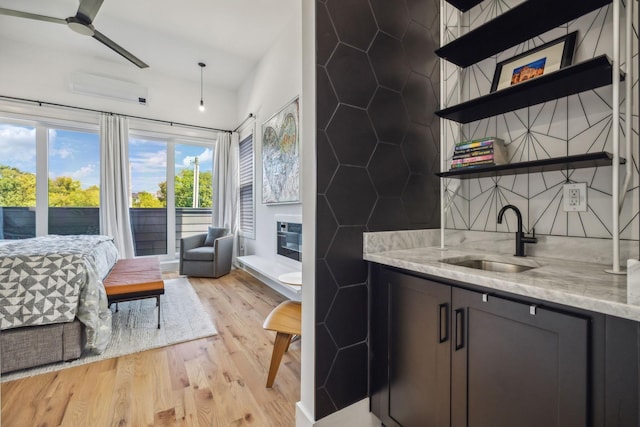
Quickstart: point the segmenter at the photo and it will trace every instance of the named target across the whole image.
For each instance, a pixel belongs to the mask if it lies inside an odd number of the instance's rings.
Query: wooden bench
[[[122,302],[150,298],[155,297],[158,310],[158,328],[160,328],[160,295],[164,294],[164,282],[162,278],[159,261],[156,257],[150,258],[126,259],[118,260],[103,282],[108,299],[109,306],[116,302],[116,312],[117,310],[117,303]]]

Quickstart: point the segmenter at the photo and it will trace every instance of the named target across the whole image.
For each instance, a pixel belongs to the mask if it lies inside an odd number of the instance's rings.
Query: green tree
[[[19,169],[3,165],[0,165],[0,206],[29,207],[34,207],[36,204],[36,178],[35,174],[21,171]]]
[[[179,174],[175,176],[175,207],[192,207],[193,197],[194,171],[191,169],[182,169]],[[212,206],[212,172],[200,172],[199,177],[199,207],[208,208]],[[166,200],[166,181],[159,184],[160,189],[158,198],[161,200]]]
[[[98,207],[100,198],[99,193],[99,187],[94,185],[86,189],[82,189],[81,182],[70,177],[60,176],[53,180],[49,178],[49,207]]]
[[[136,198],[132,201],[132,207],[137,208],[159,208],[167,206],[163,201],[151,193],[144,191],[138,193]]]

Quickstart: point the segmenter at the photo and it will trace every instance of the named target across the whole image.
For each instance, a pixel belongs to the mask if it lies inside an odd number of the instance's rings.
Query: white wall
[[[276,232],[275,215],[302,215],[302,204],[266,205],[262,204],[262,196],[261,125],[290,101],[301,94],[302,77],[301,68],[302,54],[301,33],[302,29],[300,9],[294,16],[291,22],[272,47],[263,57],[252,74],[241,87],[238,93],[238,107],[236,119],[239,123],[252,113],[256,116],[254,138],[255,156],[255,174],[256,239],[241,239],[246,255],[253,254],[275,259],[276,241]],[[301,190],[301,200],[305,197]],[[303,236],[303,246],[307,246]],[[301,138],[301,146],[305,143]]]
[[[302,81],[303,93],[301,105],[301,139],[305,142],[302,147],[302,160],[303,182],[301,187],[304,195],[311,195],[306,197],[303,207],[303,229],[304,243],[308,249],[303,251],[303,273],[302,302],[304,309],[302,313],[302,335],[306,338],[302,341],[301,354],[301,371],[300,400],[296,406],[296,426],[300,427],[313,425],[315,410],[315,286],[316,238],[315,234],[316,214],[316,197],[317,189],[316,168],[317,164],[316,153],[316,57],[315,52],[316,30],[315,25],[316,19],[314,2],[303,2],[302,19],[302,39],[303,47],[302,60],[303,74]]]
[[[448,229],[507,232],[515,230],[515,216],[509,214],[502,225],[497,224],[495,218],[500,207],[508,203],[517,206],[522,214],[525,231],[535,230],[538,235],[580,237],[611,240],[615,208],[612,209],[613,193],[613,168],[608,165],[595,168],[571,169],[549,172],[465,180],[456,179],[444,181],[453,204],[444,217]],[[446,120],[442,121],[443,132],[442,147],[447,158],[443,170],[448,169],[456,142],[496,135],[504,140],[511,162],[518,162],[613,150],[613,85],[606,85],[600,88],[463,125]],[[579,63],[606,54],[613,58],[613,5],[608,5],[536,37],[533,42],[518,45],[470,66],[460,83],[454,64],[443,61],[442,84],[444,108],[489,93],[496,64],[530,48],[577,30],[577,37],[573,63]],[[632,82],[632,159],[627,159],[627,164],[633,165],[631,172],[632,182],[619,217],[621,238],[638,242],[640,201],[638,163],[638,67],[634,66],[633,73],[625,79]],[[485,8],[475,8],[463,15],[446,12],[455,9],[443,1],[444,12],[441,30],[448,43],[453,36],[447,29],[457,28],[459,18],[463,28],[475,29],[503,11]],[[587,210],[583,212],[564,212],[562,186],[567,182],[587,184]],[[621,154],[625,158],[625,115],[621,114],[620,134]],[[619,44],[624,64],[625,37],[622,24]],[[638,39],[633,35],[632,51],[635,63],[638,55]],[[625,83],[620,86],[621,113],[624,109]],[[520,4],[519,0],[507,0],[504,5],[510,7]],[[634,11],[634,34],[638,33],[637,15]],[[620,184],[624,179],[624,167],[620,168]],[[621,21],[623,24],[625,8],[620,7]]]
[[[194,79],[190,81],[184,81],[154,72],[153,67],[140,69],[124,60],[107,61],[89,57],[81,57],[53,49],[46,49],[11,41],[3,41],[0,46],[0,95],[32,99],[143,117],[224,129],[234,129],[238,123],[237,116],[236,92],[205,86],[204,95],[206,111],[202,113],[197,109],[200,98],[200,71],[196,64],[185,64],[193,67]],[[78,71],[122,80],[148,87],[148,104],[144,106],[137,104],[72,93],[69,85],[71,74]],[[204,73],[216,71],[207,69]]]

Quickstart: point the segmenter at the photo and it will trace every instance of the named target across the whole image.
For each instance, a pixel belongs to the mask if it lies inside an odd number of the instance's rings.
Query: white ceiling
[[[289,25],[299,9],[298,0],[105,0],[93,22],[96,29],[148,64],[152,71],[187,80],[200,80],[199,61],[207,64],[204,74],[205,84],[236,90],[283,30],[285,25]],[[121,62],[135,66],[93,38],[79,35],[64,25],[15,17],[0,15],[0,43],[15,41],[69,51],[86,56]],[[60,18],[76,15],[79,0],[0,0],[0,7]]]

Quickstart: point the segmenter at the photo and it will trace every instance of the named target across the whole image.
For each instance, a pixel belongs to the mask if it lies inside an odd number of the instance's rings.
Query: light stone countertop
[[[533,298],[633,320],[640,321],[640,304],[629,303],[627,292],[627,276],[610,274],[605,272],[611,265],[536,256],[518,257],[474,249],[462,248],[449,248],[443,251],[437,246],[414,247],[405,249],[394,247],[390,250],[378,246],[372,249],[369,243],[377,239],[374,232],[365,237],[364,260],[412,271]],[[477,259],[487,259],[533,266],[537,268],[517,273],[507,273],[493,272],[453,265],[443,262],[446,259],[459,259],[463,257],[471,257]],[[423,240],[422,244],[429,243]]]

